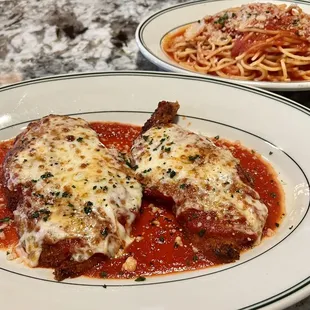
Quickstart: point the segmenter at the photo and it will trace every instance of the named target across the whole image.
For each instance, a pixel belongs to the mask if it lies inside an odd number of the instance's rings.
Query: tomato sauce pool
[[[193,248],[188,240],[183,236],[182,228],[177,223],[173,214],[169,208],[144,199],[142,203],[140,214],[133,226],[132,235],[136,238],[120,258],[112,259],[107,259],[86,273],[86,276],[106,278],[136,278],[141,275],[146,276],[171,273],[170,272],[200,269],[218,264]],[[240,160],[240,164],[251,180],[254,188],[268,208],[269,212],[263,235],[270,234],[270,229],[274,231],[279,226],[284,213],[284,204],[283,193],[275,172],[269,164],[265,162],[259,154],[244,147],[239,143],[234,143],[215,138],[214,142],[219,146],[229,148],[233,155]],[[101,142],[110,148],[115,148],[122,152],[129,151],[133,141],[140,132],[141,128],[137,126],[117,123],[99,122],[94,122],[90,125],[98,134]],[[19,241],[14,225],[12,212],[6,206],[6,200],[3,186],[0,182],[0,248],[7,249]],[[2,176],[2,165],[5,155],[12,145],[12,141],[0,142],[0,172]],[[133,257],[137,262],[136,270],[132,272],[122,271],[122,266],[129,256]]]

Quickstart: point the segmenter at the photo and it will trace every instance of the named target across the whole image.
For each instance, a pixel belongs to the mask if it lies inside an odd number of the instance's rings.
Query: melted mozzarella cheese
[[[76,239],[80,241],[73,254],[72,259],[79,261],[84,261],[96,253],[101,253],[111,257],[115,256],[133,240],[130,236],[131,226],[141,205],[142,193],[141,185],[133,178],[128,175],[126,169],[100,142],[96,134],[84,120],[58,116],[48,116],[29,126],[25,133],[20,136],[6,167],[7,188],[11,191],[15,191],[19,188],[22,192],[22,197],[14,213],[20,236],[19,247],[25,255],[25,259],[30,266],[37,266],[44,243],[53,244],[65,239]]]
[[[300,36],[304,37],[309,41],[310,26],[309,28],[310,15],[302,11],[298,6],[293,4],[289,6],[283,5],[278,5],[270,3],[251,3],[236,7],[227,9],[212,16],[206,16],[200,21],[191,25],[186,31],[184,35],[186,39],[190,40],[201,33],[208,37],[209,42],[221,45],[221,41],[224,45],[225,41],[239,36],[241,32],[247,29],[270,29],[270,25],[276,29],[278,24],[278,29],[293,31]]]
[[[173,198],[177,206],[176,211],[177,216],[188,209],[202,210],[209,213],[215,213],[218,219],[229,220],[234,223],[234,228],[243,232],[257,235],[257,241],[260,239],[268,212],[267,208],[259,199],[259,195],[251,188],[242,182],[239,176],[237,168],[239,161],[233,156],[229,150],[217,147],[205,137],[188,131],[176,125],[171,125],[164,127],[154,127],[150,129],[135,141],[132,150],[133,159],[137,165],[137,172],[141,180],[145,182],[150,188],[154,187],[164,194]],[[246,224],[240,224],[240,220],[246,218]]]

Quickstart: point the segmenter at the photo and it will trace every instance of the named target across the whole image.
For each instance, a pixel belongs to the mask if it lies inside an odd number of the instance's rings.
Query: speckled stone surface
[[[141,19],[154,12],[166,7],[186,1],[177,0],[44,0],[0,0],[0,85],[8,84],[17,81],[58,74],[91,71],[120,70],[158,70],[155,66],[145,59],[139,52],[134,40],[135,30]],[[282,94],[310,108],[310,92],[281,93]],[[287,309],[289,310],[310,310],[310,298],[309,298]]]

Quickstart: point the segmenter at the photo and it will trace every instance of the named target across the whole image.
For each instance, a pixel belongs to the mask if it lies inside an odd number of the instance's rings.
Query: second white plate
[[[290,1],[244,0],[226,0],[222,1],[214,0],[202,0],[178,5],[165,9],[150,16],[141,22],[136,31],[136,41],[140,50],[145,57],[163,70],[168,71],[183,73],[204,77],[208,76],[209,79],[213,79],[228,80],[219,77],[202,74],[185,69],[181,67],[168,57],[162,49],[161,44],[164,36],[171,31],[182,26],[200,19],[207,15],[211,15],[231,7],[235,7],[254,2],[268,2],[278,4],[284,3],[290,5],[293,3],[301,7],[306,13],[310,13],[310,2],[302,0]],[[282,82],[250,81],[233,80],[236,83],[277,91],[301,91],[310,90],[310,81]]]

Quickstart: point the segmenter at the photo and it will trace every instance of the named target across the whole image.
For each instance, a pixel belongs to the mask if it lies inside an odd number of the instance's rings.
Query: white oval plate
[[[285,1],[251,0],[203,0],[176,5],[160,11],[144,19],[139,25],[136,31],[136,42],[143,55],[149,60],[163,70],[188,74],[199,76],[206,76],[206,75],[188,70],[180,66],[170,58],[166,54],[163,50],[161,44],[164,36],[171,31],[180,27],[198,20],[205,16],[214,14],[228,8],[234,7],[253,2],[268,2],[278,4],[285,3],[289,5],[293,3],[298,4],[305,12],[310,13],[310,5],[309,1],[300,0],[292,1],[289,0]],[[286,82],[247,81],[227,79],[215,76],[207,75],[211,79],[229,80],[244,85],[257,87],[276,91],[301,91],[310,90],[310,81]]]
[[[261,245],[243,254],[240,260],[235,263],[197,271],[147,278],[145,282],[136,282],[132,280],[107,280],[82,277],[58,283],[53,280],[52,271],[45,269],[31,269],[12,261],[7,261],[4,252],[0,252],[0,276],[1,308],[43,309],[90,310],[107,308],[135,310],[208,309],[216,310],[237,309],[282,309],[296,302],[310,294],[310,271],[309,267],[310,255],[309,239],[310,225],[309,205],[310,149],[307,137],[310,131],[310,111],[294,102],[270,93],[219,80],[172,74],[140,72],[120,72],[68,75],[38,79],[0,88],[0,140],[11,138],[22,131],[30,120],[37,119],[50,113],[80,116],[88,120],[117,121],[142,125],[161,100],[178,100],[181,104],[179,121],[181,125],[210,136],[219,135],[230,140],[240,140],[245,145],[259,152],[274,166],[284,184],[287,214],[276,235],[263,241]]]

